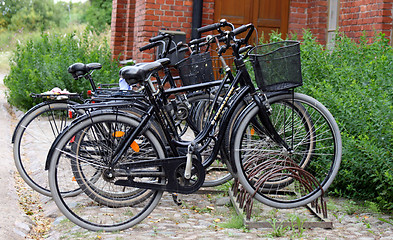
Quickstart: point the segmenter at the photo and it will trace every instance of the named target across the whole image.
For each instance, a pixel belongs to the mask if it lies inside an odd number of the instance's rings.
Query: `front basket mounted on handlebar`
[[[278,91],[297,87],[302,85],[301,65],[300,56],[300,44],[296,41],[283,41],[274,43],[257,46],[250,50],[249,56],[254,68],[255,78],[258,87],[264,91]]]

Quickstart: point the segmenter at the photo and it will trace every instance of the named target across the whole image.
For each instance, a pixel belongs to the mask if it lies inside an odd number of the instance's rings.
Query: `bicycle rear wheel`
[[[76,104],[73,102],[44,102],[35,106],[27,112],[19,122],[14,131],[13,140],[13,153],[15,165],[20,175],[23,179],[31,188],[40,193],[47,196],[50,196],[50,192],[47,175],[45,168],[46,157],[52,143],[58,135],[71,121],[68,110],[69,108],[69,104]]]
[[[238,180],[246,190],[250,194],[259,201],[267,205],[278,208],[292,208],[305,205],[313,201],[324,193],[330,185],[338,172],[341,160],[342,146],[340,133],[334,118],[324,106],[316,100],[306,95],[296,93],[279,95],[269,99],[273,110],[270,118],[277,131],[293,150],[289,152],[269,138],[261,125],[258,115],[259,108],[254,104],[245,109],[234,132],[233,138],[231,142],[233,149],[232,155],[235,162]]]
[[[50,161],[49,172],[49,183],[53,198],[62,213],[74,223],[84,228],[95,231],[119,231],[130,227],[138,223],[148,216],[158,203],[162,195],[162,191],[151,190],[119,186],[114,183],[118,180],[128,180],[124,163],[135,162],[166,157],[162,145],[156,134],[147,128],[138,136],[122,157],[118,164],[111,169],[108,165],[112,157],[113,151],[124,138],[127,131],[132,131],[140,123],[130,115],[122,112],[104,111],[92,112],[90,117],[86,116],[75,125],[73,125],[59,136],[49,157]],[[76,196],[66,198],[60,193],[79,188],[83,192]],[[151,177],[145,181],[161,183],[164,179],[160,177]]]

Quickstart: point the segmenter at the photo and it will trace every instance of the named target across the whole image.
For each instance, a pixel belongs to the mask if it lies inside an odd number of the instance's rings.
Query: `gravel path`
[[[5,87],[0,80],[0,151],[0,156],[2,163],[0,170],[0,210],[1,214],[0,223],[0,239],[81,239],[106,239],[110,240],[133,239],[237,239],[353,239],[361,240],[372,239],[393,239],[393,220],[391,225],[380,220],[392,217],[375,212],[370,212],[369,208],[363,208],[352,201],[328,198],[329,218],[326,220],[333,222],[333,229],[326,229],[318,228],[301,230],[295,229],[304,221],[319,221],[304,208],[285,210],[279,210],[256,204],[253,217],[261,221],[277,222],[276,228],[269,228],[247,229],[237,224],[236,214],[226,193],[179,195],[183,203],[180,207],[174,203],[170,194],[165,194],[159,205],[148,218],[136,226],[125,231],[110,233],[88,231],[72,224],[58,211],[56,206],[50,198],[41,196],[24,185],[17,176],[13,161],[11,141],[12,132],[21,114],[8,106],[5,99]],[[24,202],[32,208],[30,216],[25,215],[20,206],[19,202]],[[293,227],[283,228],[279,221],[293,221]],[[5,75],[0,75],[1,80]],[[231,223],[231,227],[225,224]]]
[[[15,189],[14,183],[14,174],[16,170],[13,160],[12,151],[11,138],[15,122],[13,118],[10,114],[10,109],[5,97],[5,89],[3,82],[4,74],[0,74],[0,149],[0,158],[2,162],[0,170],[0,211],[1,215],[0,220],[0,239],[24,239],[24,236],[29,232],[29,225],[25,222],[29,222],[27,217],[20,208],[18,202],[18,196]]]

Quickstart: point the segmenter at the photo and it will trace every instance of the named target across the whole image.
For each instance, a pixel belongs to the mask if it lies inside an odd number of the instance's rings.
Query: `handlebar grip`
[[[233,30],[233,34],[236,35],[237,35],[246,31],[252,26],[254,26],[250,23],[246,25],[243,25]]]
[[[158,35],[153,37],[149,39],[150,44],[151,43],[162,40],[167,37],[169,36],[166,34],[160,34]]]
[[[160,42],[152,42],[154,43],[150,43],[144,46],[139,48],[140,51],[144,51],[155,47],[159,45],[160,44],[162,43]]]
[[[202,33],[210,31],[215,30],[222,26],[222,24],[220,23],[213,23],[215,24],[208,25],[197,29],[198,34],[199,33]]]

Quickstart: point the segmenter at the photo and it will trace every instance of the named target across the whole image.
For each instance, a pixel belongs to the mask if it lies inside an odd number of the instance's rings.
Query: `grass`
[[[241,229],[245,228],[244,224],[243,219],[242,217],[237,215],[233,215],[231,219],[227,222],[222,223],[218,224],[220,227],[225,228]]]

